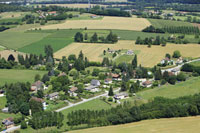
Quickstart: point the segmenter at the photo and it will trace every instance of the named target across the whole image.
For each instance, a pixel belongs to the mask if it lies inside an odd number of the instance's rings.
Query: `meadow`
[[[61,49],[54,54],[55,58],[62,58],[62,56],[69,56],[70,54],[74,54],[78,55],[81,50],[82,50],[85,56],[91,61],[99,61],[101,62],[103,58],[102,57],[103,51],[108,49],[108,48],[116,50],[122,49],[126,49],[128,50],[130,49],[134,51],[140,51],[138,55],[138,64],[140,64],[143,66],[148,67],[152,67],[158,63],[164,58],[166,53],[173,54],[173,53],[175,50],[179,50],[181,53],[183,57],[191,57],[193,58],[200,57],[200,52],[199,54],[200,48],[200,46],[196,44],[181,45],[179,44],[167,44],[167,46],[166,47],[158,46],[153,46],[150,48],[144,45],[135,45],[135,43],[134,41],[120,40],[118,43],[114,44],[104,44],[84,43],[73,43],[62,49]]]
[[[34,82],[34,78],[36,74],[40,74],[38,75],[42,76],[47,73],[46,71],[42,71],[30,70],[25,70],[9,69],[0,69],[0,86],[5,84],[6,83],[22,82],[28,82],[32,83]]]
[[[88,30],[89,29],[112,29],[129,30],[133,30],[140,31],[146,27],[150,25],[150,23],[147,19],[141,18],[137,18],[115,17],[105,17],[101,20],[78,20],[76,21],[68,20],[64,23],[60,24],[48,25],[40,27],[43,29],[58,29],[56,28],[63,29],[78,29],[82,28],[83,30],[86,26]]]
[[[148,19],[153,26],[158,28],[162,28],[168,26],[193,26],[191,23],[179,21],[166,20],[158,19]]]
[[[132,132],[137,133],[179,133],[190,133],[188,132],[198,133],[200,117],[198,116],[196,117],[187,117],[177,118],[161,119],[145,120],[143,121],[126,124],[114,126],[101,127],[78,130],[70,131],[70,133],[111,133],[128,133]]]
[[[76,8],[87,8],[90,6],[87,4],[46,4],[46,6],[59,6],[63,7]],[[102,5],[98,4],[100,7],[105,7],[108,5]],[[91,4],[91,7],[93,7],[97,5],[97,4]]]

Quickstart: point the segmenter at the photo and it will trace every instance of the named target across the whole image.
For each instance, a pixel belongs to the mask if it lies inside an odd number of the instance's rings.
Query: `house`
[[[2,112],[7,113],[9,112],[9,108],[7,107],[6,107],[2,109]]]
[[[0,97],[3,97],[4,95],[5,90],[4,92],[4,90],[0,90]]]
[[[175,75],[178,75],[180,73],[180,69],[179,68],[175,68],[170,71]]]
[[[74,93],[79,89],[76,87],[71,87],[68,92],[69,92],[70,96],[77,96],[77,93]]]
[[[112,72],[111,76],[113,80],[120,80],[120,75],[118,74],[113,74]]]
[[[48,15],[56,16],[57,14],[57,12],[55,11],[50,11],[52,12],[48,12]]]
[[[181,56],[176,62],[176,65],[179,65],[183,63],[183,60]]]
[[[135,53],[131,50],[128,50],[126,54],[129,55],[133,55]]]
[[[2,121],[2,123],[7,129],[13,127],[14,126],[14,122],[12,117],[5,119]]]
[[[44,83],[40,81],[36,81],[36,82],[32,84],[31,89],[31,91],[36,91],[44,89]]]
[[[108,53],[115,53],[115,50],[109,49],[108,48]]]
[[[46,110],[47,105],[45,101],[43,99],[35,97],[33,97],[30,99],[38,102],[41,102],[43,106],[43,109]]]
[[[91,85],[94,86],[100,86],[101,85],[99,80],[92,79],[94,80],[91,81]]]
[[[106,79],[105,79],[104,83],[107,84],[111,84],[112,82],[112,78],[108,78]]]
[[[91,86],[93,85],[86,87],[85,90],[92,92],[98,92],[99,90],[100,89],[96,86]]]
[[[148,88],[152,86],[152,82],[148,80],[147,80],[141,84],[143,85],[141,86]]]
[[[94,19],[100,17],[96,15],[92,15],[89,17]]]
[[[65,76],[67,75],[65,74],[67,73],[63,72],[59,74],[58,77]]]
[[[57,92],[53,92],[55,93],[52,93],[47,96],[50,100],[54,100],[59,98],[59,93]]]
[[[127,97],[128,97],[128,93],[124,92],[122,92],[120,93],[115,95],[114,98],[117,100],[123,99]]]

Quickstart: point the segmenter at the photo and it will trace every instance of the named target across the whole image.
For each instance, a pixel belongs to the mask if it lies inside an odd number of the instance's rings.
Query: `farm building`
[[[2,123],[7,129],[13,127],[14,126],[14,122],[13,118],[9,117],[11,118],[4,119],[2,122]]]
[[[123,99],[128,97],[128,93],[124,92],[117,94],[113,97],[117,100]]]
[[[52,93],[47,96],[50,100],[54,100],[59,98],[59,93],[57,92],[53,92],[55,93]]]
[[[152,86],[152,82],[148,80],[147,80],[141,84],[143,85],[141,86],[148,88]]]
[[[106,78],[108,79],[105,79],[104,83],[107,84],[111,84],[112,83],[112,79],[110,78]]]
[[[101,85],[99,80],[94,80],[94,79],[91,81],[91,85],[94,86],[100,86]]]

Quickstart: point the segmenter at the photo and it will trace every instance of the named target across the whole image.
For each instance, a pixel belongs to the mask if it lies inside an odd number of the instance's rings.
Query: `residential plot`
[[[81,50],[82,50],[85,56],[91,61],[102,61],[103,58],[102,57],[103,51],[108,49],[108,48],[116,50],[122,49],[126,49],[136,51],[140,51],[138,55],[138,62],[143,66],[148,67],[152,67],[158,63],[164,58],[166,53],[173,54],[173,53],[175,50],[179,50],[181,53],[183,57],[191,57],[195,58],[200,56],[200,46],[196,44],[181,45],[179,44],[167,44],[167,46],[166,47],[158,46],[153,46],[150,48],[144,45],[135,45],[135,42],[133,41],[128,41],[122,40],[115,44],[103,44],[83,43],[73,43],[62,49],[56,52],[54,56],[56,57],[54,58],[62,58],[62,56],[69,56],[70,54],[74,54],[78,55]]]
[[[150,23],[147,19],[141,18],[137,18],[119,17],[105,17],[101,20],[78,20],[76,21],[68,20],[64,23],[60,24],[49,25],[41,27],[43,29],[58,29],[56,28],[63,29],[78,29],[82,28],[83,30],[86,26],[87,28],[88,29],[114,29],[129,30],[133,30],[140,31],[146,27],[150,25]]]

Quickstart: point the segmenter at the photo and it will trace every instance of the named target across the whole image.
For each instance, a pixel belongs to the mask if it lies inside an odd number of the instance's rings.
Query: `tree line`
[[[9,27],[1,26],[0,27],[0,32],[2,32],[8,29],[9,29]]]
[[[161,29],[164,31],[170,33],[175,33],[190,34],[199,34],[200,32],[199,28],[198,27],[190,26],[168,26],[170,27],[167,26]]]
[[[87,42],[94,43],[117,43],[118,41],[118,37],[117,35],[112,33],[112,32],[109,33],[105,39],[104,36],[102,36],[98,37],[98,34],[96,32],[89,38],[87,33],[86,32],[83,36],[83,33],[79,32],[77,32],[74,37],[74,41],[77,42],[84,42],[89,43]]]
[[[142,30],[142,32],[146,32],[157,33],[165,33],[165,31],[164,30],[159,28],[155,28],[155,27],[151,25],[152,26],[146,27],[146,28]]]
[[[164,37],[160,38],[160,36],[155,37],[157,38],[149,37],[150,38],[146,37],[145,39],[141,39],[140,37],[137,38],[135,44],[145,45],[149,45],[147,46],[151,47],[151,45],[161,45],[161,43],[164,47],[165,46],[167,41]]]

